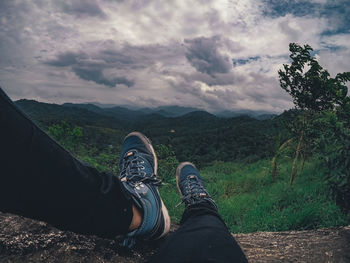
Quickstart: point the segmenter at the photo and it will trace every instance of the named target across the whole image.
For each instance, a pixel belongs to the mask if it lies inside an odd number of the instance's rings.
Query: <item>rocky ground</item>
[[[85,236],[66,231],[61,231],[45,223],[14,215],[0,212],[0,262],[116,262],[143,262],[150,258],[157,250],[162,241],[140,245],[131,250],[119,246],[120,238],[114,240],[104,239],[94,236]],[[340,263],[345,262],[350,262],[350,226],[345,227],[305,231],[270,232],[260,232],[248,234],[240,234],[234,235],[246,254],[250,262],[313,262],[317,263],[328,262]],[[177,226],[173,226],[173,232]]]

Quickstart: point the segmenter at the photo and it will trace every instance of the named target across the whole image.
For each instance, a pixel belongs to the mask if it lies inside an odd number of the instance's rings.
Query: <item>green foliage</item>
[[[101,171],[107,171],[112,172],[117,175],[119,174],[119,155],[117,155],[113,153],[104,152],[100,152],[100,153],[92,155],[93,154],[79,156],[79,160],[80,159],[85,162],[92,166]]]
[[[339,145],[343,145],[348,140],[336,129],[340,124],[333,123],[333,128],[326,124],[326,129],[317,129],[316,127],[321,122],[317,119],[322,118],[323,112],[328,111],[348,112],[344,115],[350,116],[350,112],[349,108],[350,100],[347,96],[348,89],[345,83],[350,80],[350,72],[338,73],[335,78],[330,77],[328,71],[322,68],[317,61],[311,54],[312,48],[308,45],[301,46],[291,42],[289,49],[291,53],[290,57],[292,61],[290,65],[284,65],[284,70],[278,70],[281,87],[292,96],[296,108],[301,110],[299,116],[297,116],[289,127],[292,134],[298,140],[290,180],[292,185],[297,170],[297,166],[299,155],[303,158],[302,167],[306,157],[312,155],[318,147],[319,138],[331,138],[336,141],[343,140]],[[329,174],[334,174],[334,163],[341,164],[345,167],[340,169],[345,171],[347,162],[339,160],[349,158],[345,149],[340,146],[342,155],[341,156],[337,153],[328,151],[326,154],[328,160]],[[337,185],[343,184],[344,180],[340,180]],[[342,176],[331,176],[339,179]],[[328,144],[325,140],[323,144]],[[327,147],[329,149],[335,147]]]
[[[159,144],[161,145],[157,145],[155,150],[158,157],[158,174],[159,176],[165,184],[170,184],[174,186],[176,184],[175,175],[176,169],[179,163],[179,162],[176,157],[174,151],[173,151],[166,146],[167,145]]]
[[[247,162],[253,162],[273,155],[273,144],[270,140],[282,129],[279,120],[267,120],[261,121],[245,116],[228,119],[221,119],[213,117],[203,118],[200,123],[196,123],[196,118],[182,117],[176,119],[164,120],[161,121],[157,119],[143,123],[137,130],[141,130],[157,144],[163,144],[169,146],[175,152],[176,156],[179,161],[192,161],[199,167],[205,166],[216,160],[225,161],[237,160]],[[169,132],[174,128],[175,132]]]
[[[65,121],[61,121],[59,124],[55,124],[49,127],[48,132],[48,134],[61,144],[64,147],[70,151],[76,153],[80,149],[82,141],[83,135],[82,129],[83,128],[75,126],[75,128]]]
[[[48,134],[78,158],[101,171],[109,171],[119,174],[119,155],[120,147],[119,136],[116,136],[115,131],[111,129],[98,127],[87,127],[83,128],[78,126],[74,126],[65,121],[61,121],[48,127]],[[116,143],[116,138],[118,138]]]
[[[340,212],[334,201],[330,200],[328,186],[321,180],[325,170],[319,169],[317,161],[307,162],[304,176],[296,178],[295,186],[291,189],[288,185],[287,175],[290,171],[289,160],[282,159],[279,168],[279,176],[274,180],[268,175],[271,171],[268,161],[260,161],[249,164],[243,163],[221,162],[215,161],[212,165],[200,170],[207,185],[207,189],[218,203],[220,212],[232,232],[268,231],[306,229],[322,227],[344,225],[349,223],[348,218]],[[120,147],[108,147],[115,134],[113,130],[89,127],[88,132],[84,132],[82,146],[76,155],[82,160],[102,171],[111,171],[118,175],[119,151]],[[178,161],[172,148],[163,144],[155,145],[155,148],[159,162],[158,172],[164,183],[160,190],[163,199],[174,222],[179,222],[183,211],[183,206],[176,206],[181,200],[176,187],[175,172]],[[55,135],[58,140],[65,140],[67,136],[57,136],[64,134],[81,134],[76,132],[71,132],[76,128],[65,123],[51,126],[50,131]],[[287,154],[285,148],[279,150],[281,155]],[[71,141],[75,142],[81,140],[73,139]],[[113,145],[118,144],[116,139]]]
[[[271,170],[268,159],[249,164],[217,162],[210,166],[200,170],[209,192],[218,204],[220,213],[232,232],[239,233],[245,232],[298,230],[345,225],[349,224],[350,218],[342,213],[335,203],[329,199],[329,188],[323,179],[324,171],[317,158],[305,163],[304,175],[296,177],[294,187],[289,187],[288,175],[291,169],[288,161],[282,161],[279,167],[280,176],[274,180],[269,175]],[[174,207],[181,200],[175,187],[167,185],[161,188],[161,193],[165,203],[169,209],[172,220],[179,221],[184,207]]]
[[[275,146],[275,154],[271,162],[272,168],[272,177],[275,178],[277,177],[277,158],[281,158],[286,152],[287,147],[291,145],[293,142],[293,138],[287,140],[283,143],[281,145],[281,134],[278,135]]]
[[[142,115],[135,119],[130,114],[124,115],[116,109],[109,111],[87,104],[83,109],[70,104],[64,105],[47,104],[34,101],[20,100],[15,103],[43,128],[47,130],[49,126],[54,125],[65,119],[70,125],[82,127],[83,133],[83,147],[89,151],[93,148],[103,152],[112,144],[115,153],[118,154],[122,141],[126,134],[135,130],[141,131],[154,141],[154,145],[163,144],[171,148],[179,161],[191,161],[196,163],[197,167],[201,167],[207,165],[215,160],[226,161],[236,160],[250,162],[273,156],[273,139],[279,132],[284,133],[284,129],[280,123],[279,119],[258,120],[247,116],[242,116],[230,118],[220,118],[205,112],[197,112],[174,118],[168,118],[157,115]],[[122,115],[124,119],[119,119]]]
[[[317,119],[317,125],[318,127],[322,126],[323,131],[318,142],[322,158],[325,162],[327,166],[326,177],[330,185],[338,204],[346,211],[350,211],[350,130],[348,122],[350,120],[342,120],[342,114],[336,114],[336,112],[324,112],[322,116]]]
[[[295,105],[298,109],[315,111],[328,110],[332,110],[337,106],[343,104],[348,91],[345,83],[350,80],[350,72],[341,73],[337,74],[335,78],[331,78],[327,70],[322,68],[314,57],[310,53],[313,49],[308,45],[301,46],[295,43],[290,43],[289,48],[291,53],[290,57],[292,61],[291,65],[284,65],[284,70],[279,70],[279,75],[281,87],[285,90],[292,96]]]

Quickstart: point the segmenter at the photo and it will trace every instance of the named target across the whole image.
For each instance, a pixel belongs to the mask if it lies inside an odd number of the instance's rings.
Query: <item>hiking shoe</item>
[[[119,178],[124,188],[127,197],[132,199],[136,207],[142,211],[143,217],[140,227],[127,234],[123,244],[124,246],[133,247],[136,237],[142,237],[148,239],[157,239],[162,237],[169,232],[170,226],[170,219],[166,208],[159,194],[157,187],[161,185],[161,181],[157,177],[157,168],[158,166],[156,154],[148,138],[140,132],[132,132],[125,137],[121,151],[120,166],[120,173]]]
[[[176,173],[176,177],[177,187],[180,193],[182,201],[187,209],[189,206],[196,205],[202,203],[210,203],[217,211],[217,205],[206,190],[204,183],[199,173],[193,163],[187,162],[182,162],[177,168]]]

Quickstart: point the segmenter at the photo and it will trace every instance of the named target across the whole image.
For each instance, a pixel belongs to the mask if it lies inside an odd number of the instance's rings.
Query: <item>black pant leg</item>
[[[151,262],[166,262],[168,263],[175,262],[247,262],[247,259],[239,246],[228,230],[225,224],[215,209],[214,209],[209,205],[201,205],[185,210],[180,227],[176,232],[169,236],[156,255],[152,258]]]
[[[99,172],[95,169],[81,163],[59,145],[40,129],[19,110],[0,88],[0,211],[14,213],[48,222],[60,228],[82,233],[93,234],[104,236],[114,236],[118,234],[127,232],[132,218],[132,205],[130,200],[126,199],[122,192],[118,179],[113,175]]]

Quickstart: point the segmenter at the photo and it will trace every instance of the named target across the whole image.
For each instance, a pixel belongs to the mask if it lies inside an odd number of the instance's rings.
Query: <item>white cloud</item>
[[[325,31],[334,31],[339,19],[334,12],[330,17],[310,13],[306,15],[287,14],[271,16],[264,14],[267,7],[266,1],[246,0],[231,1],[227,0],[167,1],[160,0],[134,1],[120,1],[98,0],[89,2],[68,0],[61,2],[53,0],[39,0],[31,2],[18,0],[0,2],[0,77],[3,88],[15,99],[29,97],[52,102],[77,101],[95,101],[120,104],[139,104],[143,106],[155,106],[165,104],[174,104],[192,106],[209,109],[260,109],[280,111],[291,106],[290,97],[278,86],[277,71],[283,64],[288,62],[288,46],[289,42],[307,43],[317,50],[320,63],[332,72],[349,71],[349,34],[345,32],[324,36]],[[85,54],[74,64],[65,65],[60,54],[71,54]],[[194,45],[197,38],[207,41],[205,45]],[[322,7],[324,0],[312,0]]]

